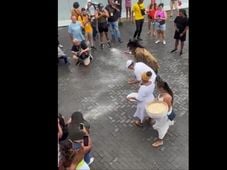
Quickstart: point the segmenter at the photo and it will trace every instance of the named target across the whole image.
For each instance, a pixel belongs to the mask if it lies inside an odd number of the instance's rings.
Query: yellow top
[[[85,32],[89,33],[92,32],[92,28],[91,24],[87,15],[86,16],[82,16],[81,18],[81,16],[77,19],[83,24],[85,31]]]
[[[135,16],[135,20],[145,19],[143,18],[145,17],[141,14],[141,10],[139,9],[144,9],[145,11],[144,3],[140,4],[140,5],[137,3],[136,2],[133,6],[132,12],[133,11]]]

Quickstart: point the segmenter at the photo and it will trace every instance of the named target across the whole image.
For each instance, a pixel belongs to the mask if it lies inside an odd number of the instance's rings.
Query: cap
[[[133,61],[131,60],[127,60],[126,65],[127,69],[132,63],[133,65]]]

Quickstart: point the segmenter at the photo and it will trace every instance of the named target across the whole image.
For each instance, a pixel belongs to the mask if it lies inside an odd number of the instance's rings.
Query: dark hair
[[[179,12],[182,12],[187,18],[187,14],[185,9],[179,9]]]
[[[74,2],[73,4],[73,8],[79,8],[79,6],[80,6],[78,2]]]
[[[86,9],[85,8],[81,8],[81,11],[86,11]]]
[[[150,77],[152,76],[152,72],[151,71],[147,71],[146,74],[149,78]]]
[[[104,8],[104,7],[103,3],[99,3],[98,6],[98,7],[100,10]]]
[[[78,124],[79,126],[79,123],[84,122],[83,114],[81,112],[77,111],[73,113],[71,117],[71,123],[74,124]]]
[[[173,93],[169,86],[167,82],[163,81],[160,77],[161,76],[157,76],[156,80],[158,88],[163,88],[166,92],[167,90],[167,92],[172,98],[172,102],[171,102],[173,105],[173,100],[174,98]]]
[[[160,7],[161,5],[163,9],[164,6],[164,3],[160,3],[158,6]]]
[[[64,168],[66,168],[70,166],[71,165],[76,153],[73,149],[72,144],[72,142],[68,140],[65,141],[60,143],[60,151],[62,156],[63,164]]]
[[[129,39],[129,41],[127,45],[127,47],[131,48],[135,48],[139,47],[140,48],[144,48],[139,42],[138,40],[133,40]]]

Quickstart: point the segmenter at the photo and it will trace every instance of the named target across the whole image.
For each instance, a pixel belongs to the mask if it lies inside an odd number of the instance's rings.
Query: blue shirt
[[[72,35],[73,39],[76,39],[80,41],[81,43],[82,40],[86,40],[85,39],[82,33],[82,28],[80,22],[77,21],[76,23],[71,23],[68,28],[68,33]]]

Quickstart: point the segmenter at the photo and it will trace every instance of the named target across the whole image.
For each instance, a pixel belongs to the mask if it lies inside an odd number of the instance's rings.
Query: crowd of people
[[[134,114],[135,119],[132,123],[137,126],[142,127],[147,120],[152,124],[154,129],[158,131],[158,137],[151,146],[156,147],[163,145],[163,139],[167,132],[170,126],[174,124],[174,119],[176,115],[173,110],[173,92],[169,86],[158,74],[160,66],[157,60],[150,51],[139,43],[142,41],[141,34],[146,14],[148,18],[148,35],[152,36],[156,39],[155,43],[161,43],[166,44],[165,35],[167,15],[166,11],[163,9],[164,3],[157,4],[155,0],[151,0],[151,4],[145,9],[144,0],[139,0],[132,5],[131,0],[125,0],[126,18],[134,21],[136,28],[132,39],[130,39],[127,45],[130,53],[134,57],[135,61],[129,59],[126,64],[127,69],[133,71],[134,77],[128,80],[128,84],[138,84],[138,92],[132,95],[126,96],[128,100],[137,102],[137,108]],[[107,0],[107,5],[100,3],[94,3],[90,0],[88,0],[87,6],[81,8],[78,2],[74,2],[71,14],[71,23],[68,27],[68,32],[72,46],[71,50],[72,54],[72,59],[75,60],[75,64],[81,64],[88,66],[94,58],[91,54],[91,49],[96,50],[94,43],[97,39],[99,33],[99,43],[101,50],[106,46],[111,48],[113,42],[123,43],[119,29],[119,23],[121,16],[122,2],[118,0]],[[91,154],[92,146],[92,140],[90,134],[90,124],[84,119],[82,112],[74,112],[67,122],[61,114],[58,115],[58,166],[60,170],[64,169],[69,170],[90,170],[89,165],[95,160]],[[171,53],[177,51],[179,43],[181,41],[180,56],[183,52],[184,43],[189,24],[189,20],[185,9],[179,9],[179,13],[174,20],[175,34],[174,32],[175,45]],[[168,112],[163,118],[152,118],[148,117],[145,107],[150,102],[155,100],[165,102],[168,106]],[[58,59],[64,59],[64,63],[69,63],[67,57],[62,49],[62,45],[58,43]],[[179,0],[171,0],[171,18],[173,15],[172,8],[178,9]],[[156,87],[159,95],[157,96],[153,95]],[[109,30],[111,35],[111,40],[109,37]]]
[[[81,64],[88,66],[91,62],[93,58],[91,54],[91,50],[96,50],[94,41],[97,41],[99,36],[99,45],[102,50],[106,46],[111,48],[113,42],[117,42],[122,43],[121,34],[119,28],[119,22],[121,18],[122,6],[122,0],[107,0],[107,4],[106,6],[102,3],[96,3],[88,0],[85,7],[80,7],[80,4],[77,2],[73,3],[73,7],[71,13],[71,23],[68,28],[68,31],[72,45],[72,58],[76,65]],[[142,41],[141,35],[143,28],[145,17],[147,14],[148,24],[147,22],[148,30],[148,35],[152,35],[155,40],[155,44],[161,43],[166,44],[165,35],[166,28],[167,12],[163,9],[164,5],[163,2],[157,5],[156,0],[151,0],[151,1],[147,8],[145,9],[144,0],[139,0],[133,4],[131,0],[125,0],[126,18],[134,22],[136,27],[132,38],[135,40]],[[186,35],[189,24],[189,19],[187,16],[185,9],[179,9],[178,5],[182,5],[180,0],[170,0],[170,4],[171,10],[170,17],[173,17],[173,7],[179,13],[174,20],[174,24],[175,32],[174,36],[175,42],[175,46],[171,53],[177,51],[178,46],[180,40],[181,44],[180,51],[179,55],[183,54],[184,41],[186,40]],[[64,63],[69,63],[65,54],[62,49],[63,48],[58,47],[58,59],[64,59]],[[110,39],[109,33],[112,37]]]

